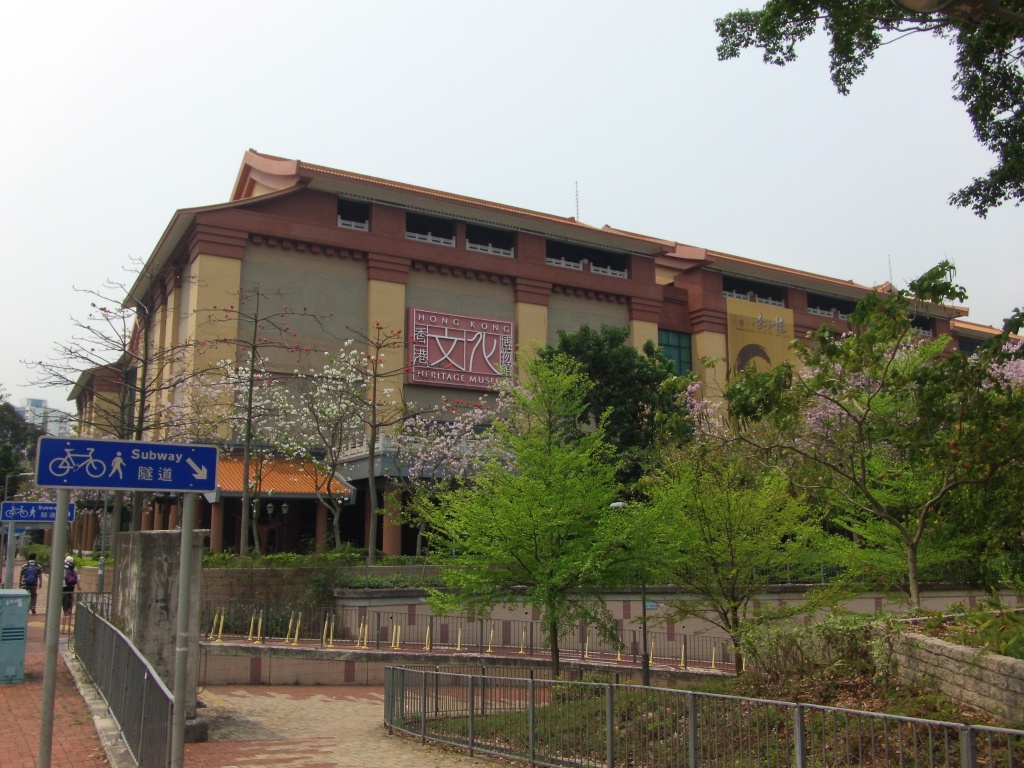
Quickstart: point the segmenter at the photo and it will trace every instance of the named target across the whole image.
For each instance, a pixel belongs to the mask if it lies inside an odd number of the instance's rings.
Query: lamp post
[[[990,14],[1016,22],[1024,25],[1024,15],[1004,9],[999,0],[893,0],[894,4],[905,10],[916,13],[933,13],[940,12],[960,19],[977,22],[982,20]]]
[[[647,606],[646,583],[646,573],[641,569],[636,573],[640,577],[641,599],[641,661],[642,685],[650,688],[650,657],[648,645],[647,624]],[[624,502],[613,502],[608,506],[612,509],[624,509],[628,505]]]
[[[6,566],[4,572],[4,586],[9,589],[13,588],[13,571],[15,550],[14,541],[14,522],[9,520],[6,530]],[[33,477],[34,473],[29,472],[27,473],[19,473],[7,474],[5,477],[3,501],[7,501],[9,496],[9,482],[11,478],[24,477]]]

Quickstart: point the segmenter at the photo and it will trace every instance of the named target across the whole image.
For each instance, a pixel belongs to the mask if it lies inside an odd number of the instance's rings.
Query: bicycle
[[[55,477],[63,477],[69,473],[83,468],[90,477],[98,479],[104,476],[106,472],[106,466],[103,461],[93,456],[94,448],[88,448],[85,453],[73,453],[72,448],[68,447],[64,456],[55,458],[49,463],[49,471]]]

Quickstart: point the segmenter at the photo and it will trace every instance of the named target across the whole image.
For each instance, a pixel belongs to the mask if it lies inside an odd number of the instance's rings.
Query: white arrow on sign
[[[194,463],[191,458],[186,458],[186,463],[193,469],[194,478],[198,480],[205,480],[207,477],[207,469],[205,465],[201,467]]]

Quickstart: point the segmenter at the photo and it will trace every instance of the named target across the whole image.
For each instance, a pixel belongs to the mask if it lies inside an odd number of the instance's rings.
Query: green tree
[[[979,12],[984,18],[972,18],[963,7],[984,8],[985,3],[952,3],[950,13],[932,16],[913,14],[897,7],[891,0],[766,0],[760,10],[738,10],[715,21],[720,40],[718,55],[721,60],[736,58],[747,48],[762,50],[764,62],[782,66],[797,59],[796,45],[821,30],[830,37],[831,78],[839,93],[847,94],[853,82],[866,71],[869,62],[880,46],[912,33],[930,34],[956,48],[956,72],[953,79],[953,98],[965,105],[978,141],[996,157],[993,168],[950,196],[951,205],[971,208],[979,217],[1008,200],[1018,206],[1024,198],[1024,24],[993,13]],[[1024,11],[1023,0],[1002,0],[1009,11]]]
[[[648,341],[640,351],[629,342],[629,328],[604,324],[598,332],[585,325],[575,332],[559,331],[557,345],[544,348],[539,353],[542,358],[565,355],[579,362],[581,369],[593,383],[580,419],[595,423],[608,412],[605,424],[606,439],[617,451],[620,462],[619,481],[628,486],[633,485],[642,474],[658,432],[660,417],[677,411],[681,402],[675,396],[686,380],[674,375],[671,363],[661,355],[653,343]]]
[[[603,426],[585,430],[580,423],[591,385],[576,363],[564,356],[555,355],[543,359],[535,358],[523,364],[523,385],[513,393],[508,419],[495,425],[495,452],[463,486],[439,495],[437,502],[423,509],[431,542],[431,557],[440,564],[447,591],[434,593],[432,603],[439,612],[468,607],[485,612],[496,605],[520,600],[540,613],[551,648],[554,675],[560,675],[559,637],[575,622],[583,620],[607,636],[614,635],[615,625],[601,597],[603,587],[622,582],[631,517],[609,507],[619,497],[614,450],[605,442]]]
[[[0,476],[4,477],[7,491],[11,497],[17,495],[19,486],[27,478],[17,477],[17,475],[30,471],[34,461],[36,441],[43,434],[36,426],[27,422],[10,403],[5,400],[0,405]]]
[[[963,512],[955,501],[965,488],[999,483],[1020,464],[1019,446],[1024,439],[1021,397],[1011,388],[998,386],[990,363],[983,358],[946,354],[949,338],[919,335],[914,314],[919,301],[964,300],[964,291],[950,281],[951,264],[943,263],[912,283],[909,290],[865,296],[850,317],[853,332],[838,336],[828,324],[813,334],[808,342],[794,345],[801,370],[785,365],[761,374],[751,369],[741,373],[725,390],[730,414],[740,422],[742,439],[763,453],[777,452],[780,467],[789,467],[811,488],[826,489],[842,514],[832,519],[858,536],[874,531],[873,540],[861,539],[864,550],[883,547],[886,539],[901,548],[906,560],[905,582],[913,605],[920,605],[920,553],[923,543],[942,540],[929,534],[930,527]]]
[[[676,587],[686,597],[670,602],[678,618],[701,617],[727,632],[740,647],[741,627],[751,619],[751,601],[774,583],[784,581],[814,560],[824,536],[814,513],[793,494],[786,475],[741,452],[738,444],[705,442],[690,446],[665,461],[649,479],[655,536],[661,550],[656,573],[663,581]],[[773,612],[776,619],[784,614]]]

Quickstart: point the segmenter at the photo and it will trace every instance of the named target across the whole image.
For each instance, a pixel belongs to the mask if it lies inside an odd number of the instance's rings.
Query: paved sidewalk
[[[44,637],[46,598],[45,589],[40,589],[37,598],[37,613],[29,615],[25,664],[25,679],[23,683],[0,685],[0,765],[4,768],[35,768],[38,764],[44,665]],[[58,661],[55,690],[53,734],[51,745],[51,766],[58,768],[69,766],[84,768],[110,765],[104,752],[90,708],[77,689],[75,680],[64,663]]]
[[[499,764],[493,761],[470,758],[464,753],[435,746],[422,746],[417,740],[397,735],[389,736],[383,724],[383,688],[359,686],[272,687],[221,686],[201,691],[201,715],[210,721],[210,742],[185,746],[185,768],[240,768],[273,766],[279,768],[380,768],[467,768]],[[51,768],[133,768],[134,764],[104,703],[67,647],[69,622],[62,622],[61,650],[56,679]],[[39,590],[37,612],[29,617],[24,683],[0,686],[0,767],[5,768],[37,768],[38,762],[44,664],[45,590]]]

